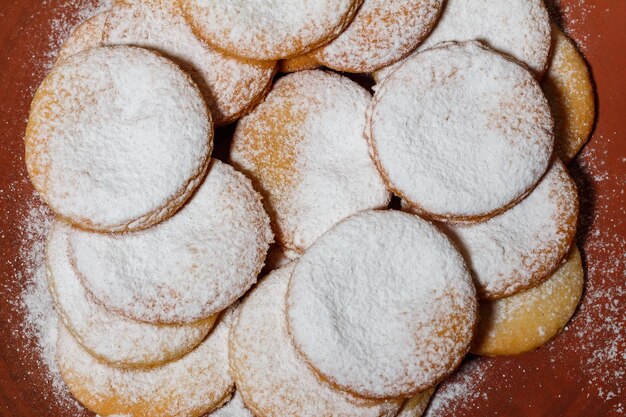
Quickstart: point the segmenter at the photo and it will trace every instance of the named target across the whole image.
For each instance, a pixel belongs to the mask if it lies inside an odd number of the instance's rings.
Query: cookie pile
[[[26,164],[33,185],[58,217],[47,240],[46,261],[48,282],[61,322],[57,358],[62,377],[73,395],[87,408],[102,416],[421,416],[437,385],[455,370],[469,351],[479,355],[510,355],[534,350],[561,332],[581,299],[584,271],[574,241],[578,217],[578,193],[565,165],[587,141],[594,120],[594,98],[587,67],[571,41],[551,24],[542,0],[299,0],[275,2],[256,0],[121,0],[76,28],[61,50],[57,64],[35,93],[26,133]],[[213,158],[214,128],[236,122],[227,163]]]

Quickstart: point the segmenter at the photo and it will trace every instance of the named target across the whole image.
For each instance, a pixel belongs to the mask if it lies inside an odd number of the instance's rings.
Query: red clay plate
[[[577,240],[583,252],[588,276],[583,303],[563,334],[537,351],[515,357],[490,359],[469,357],[462,368],[440,387],[428,411],[429,416],[599,416],[626,415],[626,258],[624,247],[626,243],[625,207],[626,160],[626,1],[552,0],[559,7],[555,15],[566,30],[576,41],[591,65],[598,98],[598,117],[593,139],[569,166],[580,188],[582,200],[582,219]],[[25,324],[24,291],[31,279],[42,248],[42,233],[48,213],[36,197],[26,175],[23,154],[23,136],[30,102],[36,87],[44,76],[60,43],[71,27],[85,15],[85,8],[94,8],[94,2],[89,0],[1,0],[0,8],[0,417],[72,417],[90,415],[53,385],[44,364],[43,353],[36,346],[32,327]],[[33,313],[35,297],[28,301]]]

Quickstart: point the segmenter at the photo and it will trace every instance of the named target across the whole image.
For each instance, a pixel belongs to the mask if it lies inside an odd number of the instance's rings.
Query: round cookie
[[[555,121],[555,150],[558,156],[567,164],[578,152],[590,137],[595,118],[595,100],[593,86],[588,68],[584,59],[578,51],[574,43],[556,27],[553,27],[553,34],[552,57],[547,70],[542,80],[541,85],[552,110]]]
[[[215,47],[229,54],[251,60],[274,60],[290,58],[307,52],[327,42],[340,34],[352,19],[362,0],[293,0],[268,2],[267,0],[178,0],[185,16],[199,37]]]
[[[234,388],[234,383],[229,373],[228,360],[228,336],[232,319],[230,310],[221,318],[207,338],[196,348],[179,359],[156,368],[128,370],[113,368],[98,361],[86,352],[64,327],[60,326],[57,348],[57,360],[62,378],[74,397],[87,408],[95,413],[105,416],[116,415],[174,417],[198,417],[219,407],[229,398]]]
[[[498,52],[508,55],[525,64],[539,79],[547,67],[550,52],[551,38],[550,17],[542,0],[447,0],[438,23],[430,34],[418,48],[417,53],[430,48],[442,42],[479,40]],[[398,63],[377,71],[374,76],[377,82],[385,78],[396,68],[403,64],[403,60]]]
[[[441,225],[457,243],[463,253],[473,274],[476,287],[481,298],[490,299],[497,299],[509,296],[539,284],[555,270],[566,255],[574,239],[578,217],[578,198],[576,186],[562,162],[557,159],[537,186],[525,199],[507,211],[484,222],[476,224]]]
[[[109,309],[139,321],[163,324],[190,323],[210,316],[225,309],[245,293],[255,281],[263,265],[272,237],[268,216],[263,209],[260,196],[254,191],[248,179],[228,165],[213,159],[207,176],[192,198],[175,216],[152,228],[138,232],[123,234],[95,234],[76,229],[70,235],[70,254],[85,286],[96,300]]]
[[[129,319],[107,310],[90,299],[71,263],[69,252],[69,237],[71,227],[58,220],[49,233],[46,249],[46,262],[48,283],[58,312],[67,328],[81,345],[91,354],[114,367],[145,367],[157,365],[177,358],[190,351],[204,339],[212,327],[216,319],[216,314],[202,321],[187,325],[163,326],[142,323]]]
[[[567,259],[547,280],[535,287],[510,297],[480,304],[481,321],[478,327],[476,339],[472,347],[472,352],[479,355],[513,355],[534,350],[549,341],[561,332],[574,313],[582,295],[584,284],[584,272],[579,251],[574,244]]]
[[[285,320],[285,299],[292,267],[285,267],[272,272],[249,294],[241,306],[229,340],[229,353],[231,372],[246,405],[258,417],[283,416],[334,416],[338,417],[395,416],[400,408],[399,401],[381,402],[374,402],[357,398],[338,390],[321,381],[300,357],[290,341]]]
[[[197,38],[173,0],[121,0],[116,3],[109,14],[105,27],[103,39],[107,45],[132,45],[156,50],[177,63],[189,74],[200,89],[211,111],[215,125],[219,127],[239,118],[255,106],[269,90],[276,67],[276,62],[254,63],[246,62],[227,56],[208,46]]]
[[[150,51],[132,47],[100,47],[81,52],[70,57],[48,75],[38,89],[33,100],[25,136],[26,162],[31,182],[47,203],[61,218],[86,229],[104,231],[129,231],[148,227],[168,217],[184,203],[202,179],[208,166],[212,147],[213,130],[210,116],[198,89],[184,72],[170,61]]]
[[[427,409],[429,402],[436,388],[431,388],[409,399],[405,400],[402,407],[400,411],[396,417],[421,417]]]
[[[320,66],[319,62],[313,58],[312,53],[306,54],[283,60],[278,61],[278,71],[282,73],[289,73],[319,68]]]
[[[317,70],[293,73],[279,79],[266,99],[238,123],[232,142],[230,159],[233,165],[249,176],[263,196],[278,242],[287,249],[301,253],[323,233],[340,220],[356,212],[371,208],[385,208],[390,200],[390,195],[368,152],[368,145],[363,136],[366,120],[366,110],[371,98],[368,92],[350,79],[336,74]]]
[[[473,41],[462,43],[447,43],[413,56],[388,77],[378,88],[369,111],[369,125],[366,131],[377,166],[393,192],[406,200],[424,216],[439,220],[456,221],[482,221],[513,205],[532,189],[546,171],[551,158],[554,140],[552,132],[553,124],[548,104],[538,83],[528,71],[511,60]]]
[[[205,417],[255,417],[245,406],[241,397],[238,391],[235,392],[229,401],[224,405]]]
[[[461,255],[447,237],[431,224],[417,216],[397,211],[364,211],[342,221],[317,240],[299,259],[294,268],[287,296],[287,323],[294,345],[313,369],[334,386],[363,397],[381,399],[411,397],[435,385],[455,369],[469,349],[477,320],[477,300],[471,277]]]
[[[395,62],[412,52],[429,33],[435,24],[443,6],[443,0],[364,0],[351,23],[337,38],[313,52],[314,59],[320,63],[334,70],[357,73],[368,73]]]
[[[66,39],[61,48],[58,55],[57,60],[55,65],[60,65],[64,60],[77,53],[85,50],[97,47],[102,46],[102,38],[105,24],[108,14],[108,10],[95,15],[83,22],[72,30],[70,36]]]

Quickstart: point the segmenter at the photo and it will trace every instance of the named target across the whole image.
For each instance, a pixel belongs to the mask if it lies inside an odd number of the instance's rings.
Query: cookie
[[[183,204],[201,181],[208,167],[213,135],[211,119],[200,93],[189,77],[172,62],[150,51],[132,47],[100,47],[81,52],[70,57],[48,75],[38,89],[33,100],[25,136],[26,162],[30,178],[35,188],[52,209],[62,218],[83,228],[100,231],[127,231],[145,228],[166,219]]]
[[[137,322],[109,311],[90,299],[71,263],[69,252],[69,236],[71,227],[58,220],[50,231],[46,247],[46,262],[48,283],[58,312],[67,328],[81,345],[92,355],[112,366],[119,367],[147,367],[157,365],[177,358],[190,351],[204,339],[212,327],[217,317],[212,316],[202,321],[182,326],[161,326]]]
[[[309,364],[325,381],[352,394],[375,399],[408,398],[434,386],[456,368],[468,350],[477,320],[477,300],[471,277],[462,257],[450,240],[433,225],[417,216],[397,211],[364,211],[342,221],[326,233],[303,254],[295,265],[287,296],[287,323],[293,343]]]
[[[531,351],[543,345],[560,333],[573,315],[582,295],[584,284],[584,272],[579,251],[574,244],[565,262],[545,281],[536,287],[515,295],[495,301],[481,303],[481,320],[477,332],[477,336],[472,348],[472,352],[479,355],[513,355]]]
[[[55,65],[60,65],[64,60],[77,53],[85,50],[97,47],[102,46],[102,39],[104,28],[108,13],[108,10],[95,15],[83,22],[72,30],[70,36],[66,39],[61,48],[58,55],[57,60]]]
[[[409,399],[405,400],[401,409],[397,417],[421,417],[424,413],[435,390],[433,387]]]
[[[271,2],[264,0],[178,0],[186,17],[200,38],[217,48],[231,55],[253,60],[274,60],[290,58],[307,52],[339,35],[352,19],[362,0],[306,0]]]
[[[234,166],[249,176],[263,196],[278,242],[287,249],[301,253],[323,233],[340,220],[356,212],[371,208],[385,208],[390,200],[390,195],[368,152],[368,145],[363,136],[366,120],[366,110],[372,98],[368,92],[350,79],[336,74],[317,70],[293,73],[279,79],[264,101],[238,123],[232,142],[230,159]]]
[[[567,164],[578,152],[588,140],[593,128],[595,117],[595,100],[593,86],[588,68],[584,59],[572,41],[556,27],[553,27],[552,57],[547,70],[542,80],[541,85],[550,105],[555,121],[555,150],[558,156]]]
[[[140,232],[123,234],[95,234],[76,229],[70,234],[70,254],[86,288],[96,300],[109,309],[136,320],[161,324],[191,323],[220,312],[241,297],[254,283],[263,265],[272,237],[268,216],[263,209],[260,196],[254,191],[248,179],[228,165],[213,159],[207,177],[189,202],[175,216],[152,228]]]
[[[443,221],[481,221],[507,209],[518,201],[532,189],[548,168],[554,143],[553,124],[548,104],[537,81],[524,67],[472,40],[464,43],[447,43],[413,56],[389,76],[378,88],[369,111],[369,125],[366,131],[377,166],[393,192],[406,200],[424,216]]]
[[[276,67],[276,62],[257,63],[245,62],[225,55],[208,46],[197,38],[174,1],[168,0],[121,0],[116,3],[108,15],[103,36],[104,43],[112,45],[130,45],[143,47],[155,50],[177,63],[189,74],[200,89],[211,111],[215,125],[220,126],[227,124],[239,118],[255,106],[269,90]]]
[[[549,59],[551,40],[550,18],[542,0],[447,0],[440,18],[432,32],[418,48],[418,53],[442,42],[479,40],[499,52],[514,58],[528,67],[539,79],[545,70]],[[381,81],[404,62],[403,61],[382,69],[375,74],[377,81]]]
[[[229,401],[224,405],[205,417],[255,417],[246,407],[238,391],[235,392]]]
[[[442,225],[465,255],[473,276],[480,297],[486,299],[497,299],[509,296],[537,285],[547,278],[559,265],[562,260],[567,254],[575,235],[578,218],[578,196],[575,183],[560,160],[555,160],[551,167],[535,189],[522,201],[510,209],[482,223],[466,225]]]
[[[368,73],[389,65],[403,58],[413,51],[429,33],[435,24],[443,6],[443,0],[364,0],[352,21],[343,33],[329,43],[315,50],[312,55],[320,63],[335,70],[356,73]]]
[[[282,73],[289,73],[301,71],[306,70],[311,70],[320,67],[319,62],[313,58],[312,53],[306,54],[283,60],[278,61],[278,71]]]
[[[346,393],[334,389],[329,385],[321,381],[299,356],[290,341],[285,320],[285,299],[292,267],[285,267],[275,271],[265,278],[260,283],[246,298],[240,308],[239,314],[230,336],[229,345],[230,367],[239,392],[248,408],[258,417],[282,416],[334,416],[338,417],[395,416],[400,408],[399,401],[381,402],[374,402],[356,398]]]
[[[93,412],[103,416],[122,415],[160,417],[198,417],[219,407],[229,399],[234,386],[228,367],[228,336],[231,323],[230,313],[221,318],[207,338],[195,349],[181,358],[159,367],[141,370],[125,370],[110,367],[98,361],[82,348],[64,327],[60,326],[57,348],[57,360],[62,378],[73,396],[87,408]]]

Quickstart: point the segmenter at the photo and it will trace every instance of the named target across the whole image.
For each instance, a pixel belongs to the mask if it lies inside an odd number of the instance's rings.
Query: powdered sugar
[[[358,211],[370,208],[384,208],[388,205],[390,196],[368,153],[367,143],[363,136],[366,109],[371,98],[365,90],[345,77],[320,71],[304,71],[285,76],[278,81],[264,102],[239,122],[233,140],[230,157],[234,165],[250,176],[264,195],[277,237],[282,245],[300,253],[338,221]]]
[[[88,229],[119,231],[146,227],[165,218],[186,199],[195,188],[206,168],[212,147],[212,128],[206,107],[197,89],[183,72],[169,61],[144,49],[123,47],[97,48],[72,56],[46,78],[35,95],[26,134],[26,162],[32,182],[56,213]]]
[[[440,42],[478,40],[499,52],[512,56],[529,67],[537,75],[541,75],[545,69],[549,58],[551,34],[550,19],[542,0],[448,0],[440,19],[432,32],[418,48],[418,52],[432,47]],[[403,62],[382,70],[377,76],[383,79]]]
[[[70,261],[68,240],[71,228],[58,220],[51,231],[47,245],[47,256],[48,278],[52,294],[56,301],[56,305],[68,329],[91,354],[115,366],[148,366],[174,359],[186,353],[202,341],[212,327],[216,316],[202,322],[184,326],[158,326],[137,322],[108,311],[90,299]]]
[[[547,169],[553,148],[552,121],[548,104],[538,84],[529,72],[515,63],[475,42],[449,43],[413,56],[384,81],[376,93],[370,111],[370,126],[367,130],[375,159],[381,172],[396,193],[427,215],[437,219],[475,220],[490,216],[512,204],[533,187]]]
[[[477,321],[475,292],[469,273],[461,256],[448,239],[432,225],[416,216],[394,211],[365,211],[342,221],[313,244],[299,259],[294,269],[287,298],[287,317],[292,339],[309,363],[327,379],[346,390],[368,398],[390,398],[407,397],[431,387],[456,368],[467,351]]]
[[[443,5],[443,0],[365,0],[347,29],[331,42],[315,51],[313,55],[319,62],[330,68],[342,71],[355,72],[371,72],[390,64],[402,58],[414,50],[435,24]]]
[[[353,397],[341,391],[337,391],[320,380],[302,360],[290,342],[285,317],[285,299],[292,267],[287,267],[274,271],[264,279],[246,299],[241,307],[238,319],[231,333],[230,346],[230,354],[231,367],[238,389],[247,405],[255,414],[263,416],[299,416],[303,417],[334,416],[338,417],[385,416],[395,416],[400,406],[398,402],[392,402],[377,404]]]
[[[210,108],[216,125],[224,125],[238,118],[257,102],[269,88],[275,69],[275,63],[248,63],[227,56],[209,47],[199,40],[188,25],[174,1],[170,0],[126,0],[117,2],[108,16],[103,40],[105,44],[112,45],[124,44],[144,47],[156,50],[171,58],[190,74],[202,92]]]
[[[57,357],[62,376],[75,397],[88,408],[95,412],[106,415],[114,414],[188,416],[199,416],[215,408],[228,398],[234,386],[228,370],[228,335],[232,320],[232,309],[218,323],[215,328],[198,347],[178,360],[168,363],[161,367],[143,370],[124,370],[112,368],[97,361],[81,347],[64,327],[60,328]]]
[[[254,60],[273,60],[282,59],[304,53],[328,39],[338,35],[350,20],[362,0],[308,0],[286,1],[248,0],[181,0],[187,18],[196,30],[207,42],[228,53]]]
[[[536,285],[544,279],[556,268],[567,253],[575,235],[578,215],[578,202],[576,186],[562,163],[557,160],[552,165],[545,176],[529,196],[512,208],[484,222],[471,225],[448,225],[444,226],[459,244],[473,273],[479,294],[483,297],[492,299],[507,296]]]
[[[96,234],[74,229],[70,237],[71,252],[77,269],[92,297],[111,309],[140,321],[163,323],[187,323],[208,317],[226,308],[244,294],[256,280],[272,239],[268,216],[263,209],[260,197],[253,189],[249,180],[226,164],[213,159],[207,176],[190,201],[175,215],[166,221],[150,229],[128,234]]]
[[[102,38],[104,30],[104,26],[107,18],[108,12],[102,12],[90,18],[75,28],[63,44],[58,56],[58,64],[62,63],[62,61],[77,53],[87,49],[102,46]]]

